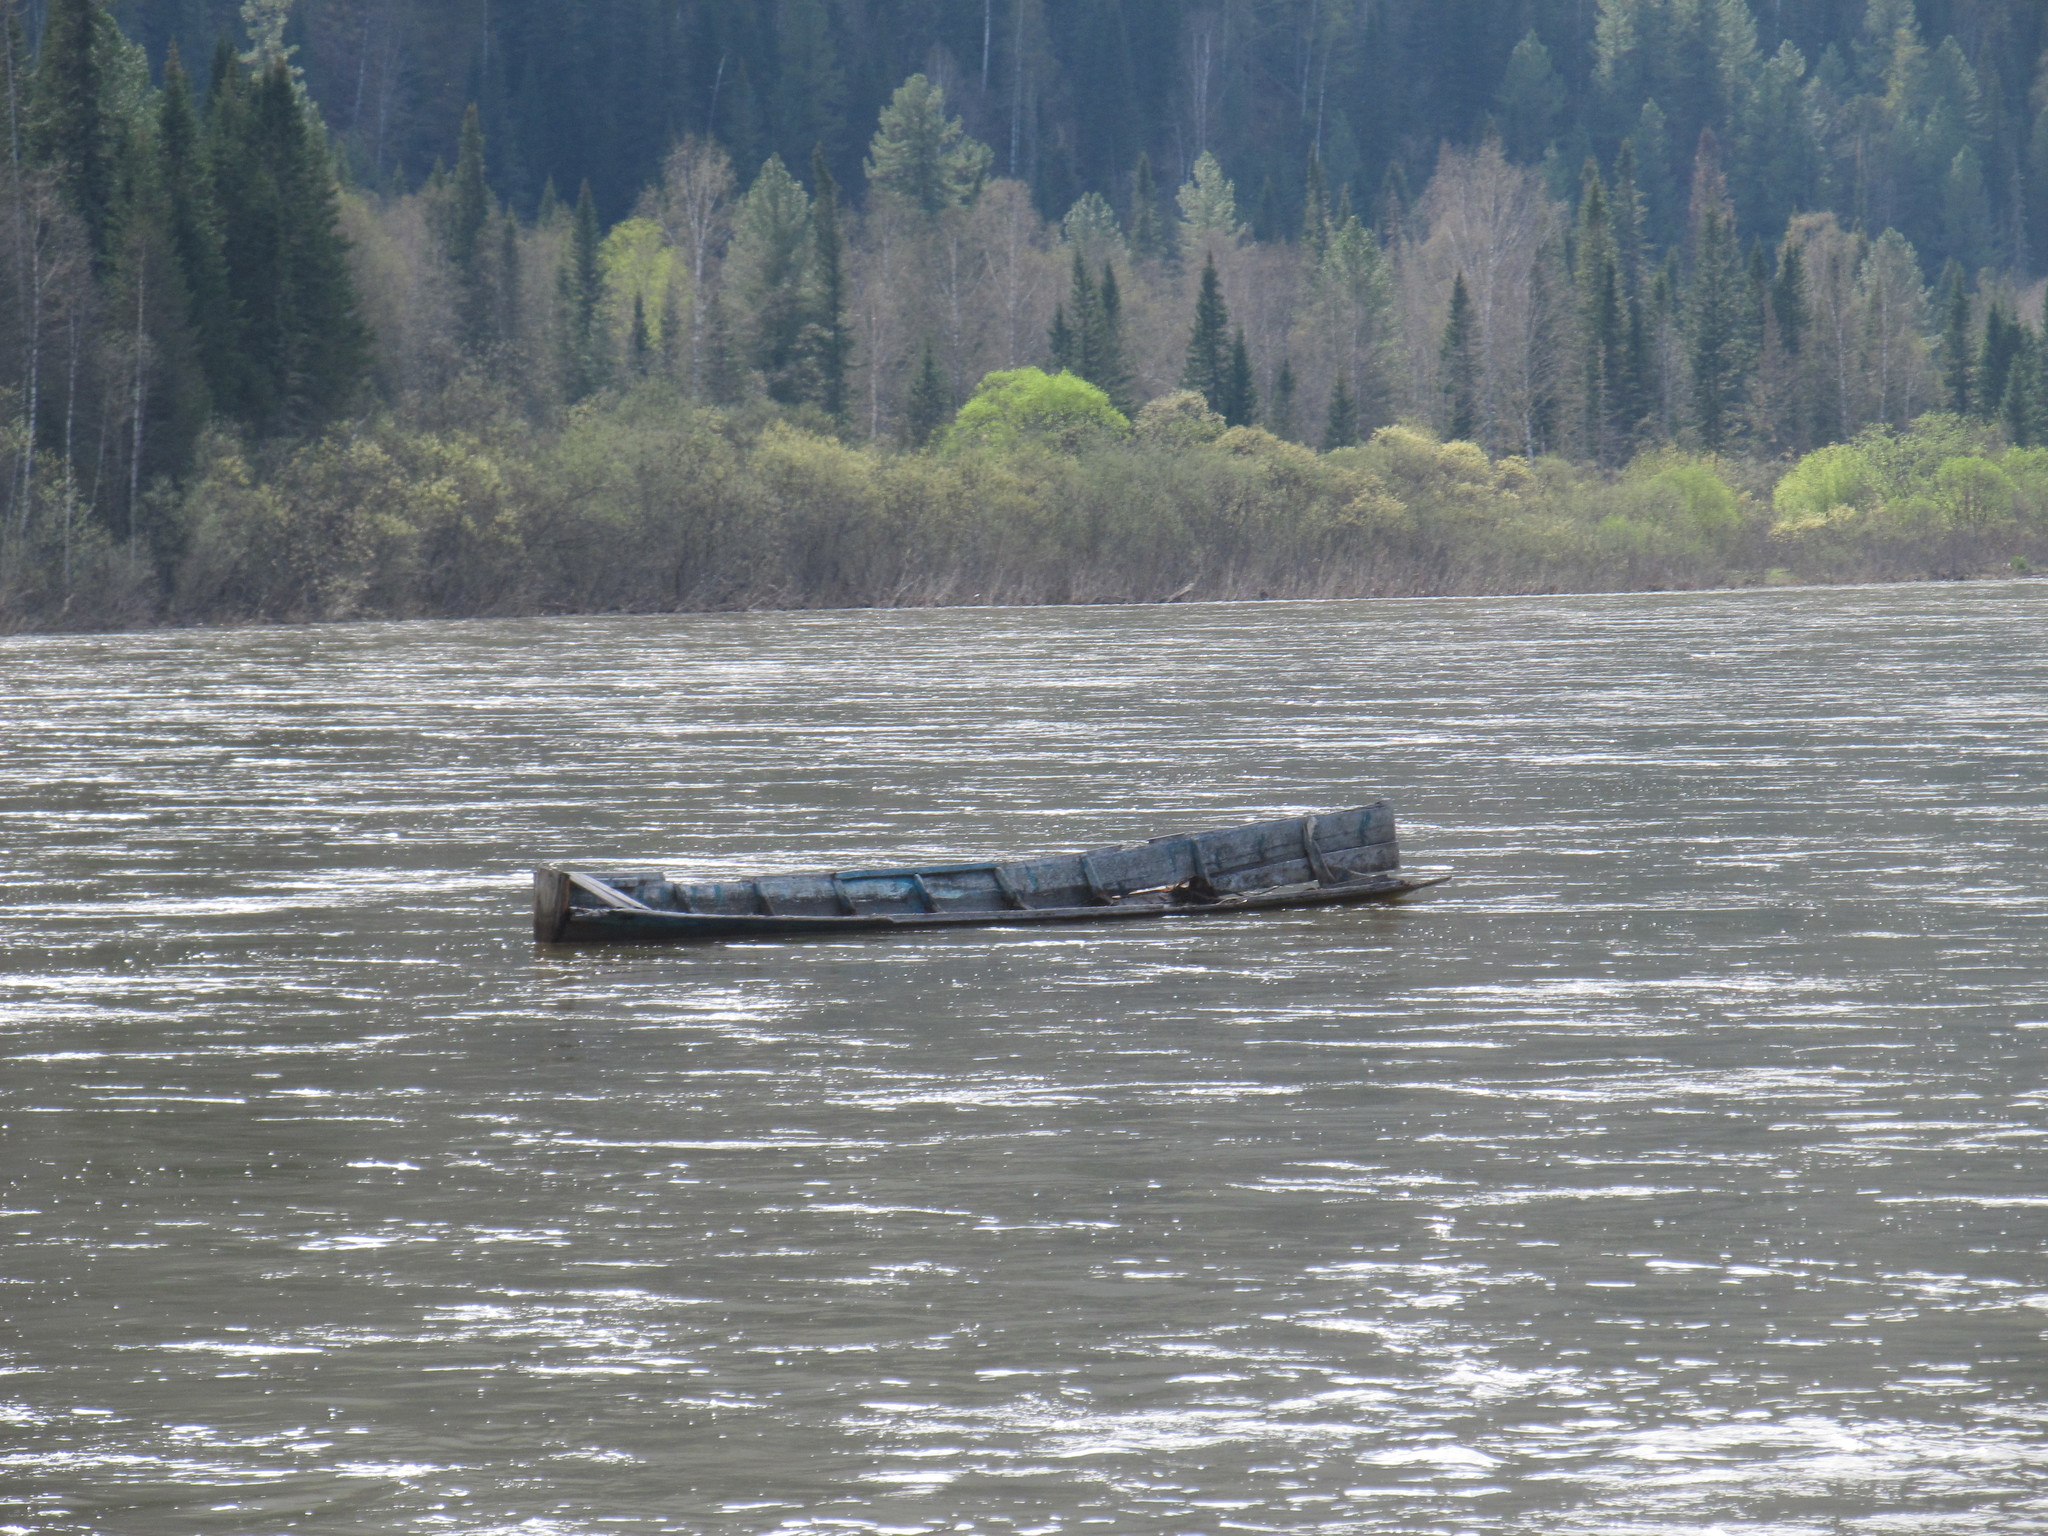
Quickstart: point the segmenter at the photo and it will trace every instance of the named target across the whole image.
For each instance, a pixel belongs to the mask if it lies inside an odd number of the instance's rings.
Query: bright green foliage
[[[1796,530],[1814,527],[1875,505],[1879,494],[1879,477],[1867,453],[1855,445],[1837,443],[1804,456],[1777,484],[1773,496],[1779,529]]]
[[[959,117],[946,117],[943,91],[921,74],[914,74],[899,88],[882,112],[864,169],[871,189],[931,216],[973,200],[990,172],[994,154],[988,146],[965,135]]]
[[[1005,450],[1036,442],[1070,454],[1091,445],[1128,436],[1131,422],[1112,406],[1105,391],[1070,373],[1049,374],[1033,367],[987,374],[958,413],[945,441],[949,451],[975,447]]]
[[[681,278],[676,249],[665,243],[660,225],[652,219],[632,218],[613,226],[599,243],[598,260],[602,298],[599,318],[600,348],[608,352],[615,348],[630,359],[638,351],[643,366],[675,340],[667,328],[672,318],[672,291]]]
[[[1935,474],[1934,501],[1952,525],[1971,529],[1995,527],[2012,519],[2018,494],[2011,478],[1998,466],[1980,455],[1945,459]]]

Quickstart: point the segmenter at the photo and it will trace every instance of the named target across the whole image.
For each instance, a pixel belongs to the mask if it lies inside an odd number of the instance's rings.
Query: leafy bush
[[[1040,443],[1070,454],[1091,446],[1128,436],[1131,425],[1100,388],[1066,371],[1051,374],[1034,367],[988,373],[959,411],[943,442],[952,451],[975,447],[1011,452],[1028,442]]]

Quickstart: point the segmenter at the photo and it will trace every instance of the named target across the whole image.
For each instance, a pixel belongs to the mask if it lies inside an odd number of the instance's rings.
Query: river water
[[[538,620],[0,640],[0,1530],[17,1533],[584,1533],[1859,1532],[2048,1532],[2048,583],[1590,598]],[[1402,908],[672,951],[540,952],[529,942],[525,868],[541,858],[703,873],[1069,848],[1364,801],[1394,801],[1409,864],[1455,866],[1457,881]]]

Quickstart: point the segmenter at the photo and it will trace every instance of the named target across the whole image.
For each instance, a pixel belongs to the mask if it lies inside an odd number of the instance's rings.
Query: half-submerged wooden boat
[[[724,881],[674,881],[659,873],[592,873],[543,866],[534,871],[534,934],[540,943],[677,942],[1068,922],[1124,921],[1395,900],[1449,877],[1401,874],[1393,811],[1384,804],[1036,859],[764,876]]]

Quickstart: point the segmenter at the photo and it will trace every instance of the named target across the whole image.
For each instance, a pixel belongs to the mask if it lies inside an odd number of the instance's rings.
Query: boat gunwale
[[[1127,922],[1179,917],[1223,916],[1270,910],[1303,909],[1394,900],[1450,881],[1448,872],[1392,876],[1377,873],[1368,879],[1329,886],[1298,884],[1206,902],[1126,901],[1108,905],[987,911],[844,915],[683,913],[650,908],[578,908],[566,916],[555,940],[538,942],[555,946],[590,944],[703,942],[967,928],[1017,927],[1051,923]]]

